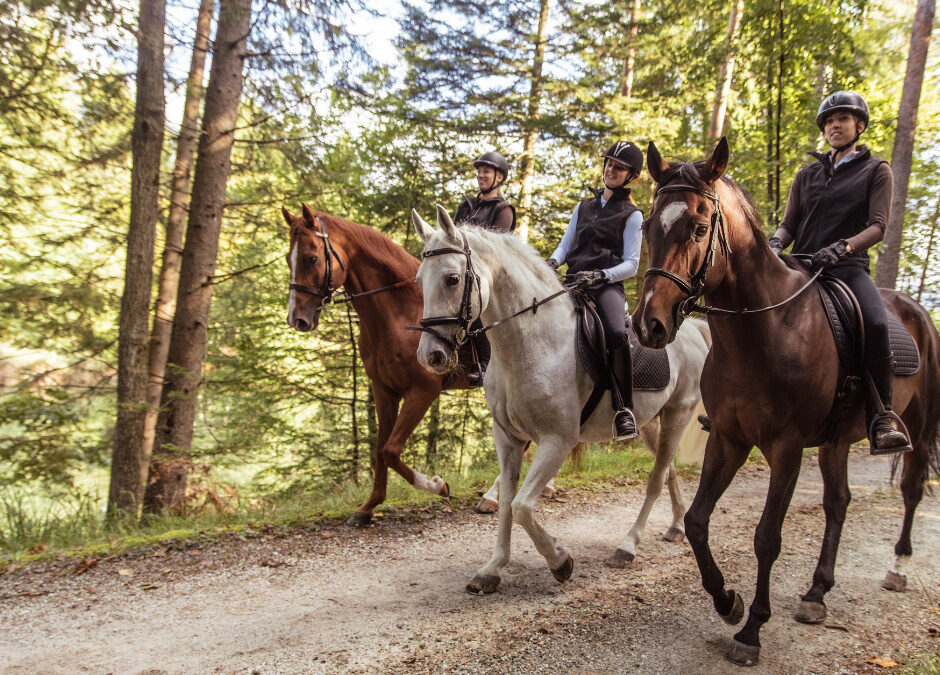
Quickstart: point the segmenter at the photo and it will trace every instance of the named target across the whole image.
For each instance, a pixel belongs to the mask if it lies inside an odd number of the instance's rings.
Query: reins
[[[709,316],[742,316],[762,313],[778,309],[796,298],[812,285],[822,273],[821,269],[815,272],[805,284],[787,298],[770,306],[754,309],[728,309],[697,303],[704,293],[707,274],[714,261],[714,256],[719,240],[726,254],[730,254],[725,221],[718,193],[698,186],[681,184],[661,186],[656,192],[656,198],[662,193],[673,192],[692,192],[712,201],[714,208],[712,216],[708,251],[698,271],[689,281],[663,268],[649,267],[644,276],[661,276],[670,280],[689,296],[677,305],[675,312],[677,324],[695,312]]]

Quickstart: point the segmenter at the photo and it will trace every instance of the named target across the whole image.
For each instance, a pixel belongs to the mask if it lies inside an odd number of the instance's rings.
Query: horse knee
[[[691,543],[699,543],[707,541],[709,520],[700,516],[694,510],[688,510],[684,517],[684,524],[686,535]]]
[[[390,467],[395,465],[399,460],[401,452],[401,449],[396,447],[387,445],[381,450],[380,454],[386,466]]]
[[[782,538],[779,530],[774,531],[769,527],[759,527],[755,533],[754,542],[754,547],[755,553],[758,559],[768,558],[772,560],[778,556],[782,545]]]
[[[533,512],[532,506],[526,504],[522,501],[518,499],[514,499],[511,504],[513,522],[517,523],[524,526],[531,521]]]

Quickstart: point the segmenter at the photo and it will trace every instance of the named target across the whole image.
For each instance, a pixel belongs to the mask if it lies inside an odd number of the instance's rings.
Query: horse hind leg
[[[686,504],[682,495],[675,466],[670,464],[667,480],[670,496],[673,515],[673,523],[663,535],[664,540],[674,543],[679,543],[685,538],[684,517],[687,510]]]
[[[812,586],[802,598],[794,618],[801,623],[817,624],[825,620],[827,611],[824,602],[824,595],[834,586],[834,568],[846,512],[851,499],[847,473],[848,441],[835,446],[825,445],[820,448],[818,459],[824,485],[823,502],[826,519],[825,531],[818,561],[813,577]]]
[[[906,571],[912,552],[911,533],[915,512],[923,496],[924,484],[928,471],[931,442],[920,440],[914,444],[914,451],[903,455],[903,466],[900,484],[904,506],[904,516],[901,534],[894,547],[895,560],[881,584],[882,588],[898,592],[906,591],[907,579]]]
[[[496,513],[498,508],[499,487],[502,475],[498,475],[495,480],[492,486],[481,498],[475,507],[475,511],[479,513],[488,514]]]

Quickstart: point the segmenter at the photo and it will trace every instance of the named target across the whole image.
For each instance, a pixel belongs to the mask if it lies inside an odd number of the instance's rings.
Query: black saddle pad
[[[840,361],[846,369],[853,372],[860,369],[860,338],[859,323],[850,289],[843,282],[830,277],[822,276],[817,284],[835,340]],[[886,307],[888,322],[890,346],[894,357],[894,375],[899,376],[907,376],[915,374],[919,369],[919,356],[915,342],[907,329],[890,308]]]
[[[577,351],[582,364],[594,383],[607,381],[608,377],[608,367],[604,347],[603,327],[592,303],[581,297],[574,296],[578,316]],[[639,343],[627,316],[626,327],[631,347],[633,368],[632,378],[634,390],[647,391],[658,391],[666,388],[670,380],[670,368],[666,349],[653,349],[644,347]]]

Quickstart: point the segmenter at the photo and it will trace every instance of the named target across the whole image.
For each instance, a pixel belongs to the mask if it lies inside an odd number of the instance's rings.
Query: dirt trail
[[[366,532],[340,528],[224,540],[183,550],[163,547],[103,562],[80,575],[73,574],[74,560],[0,574],[0,668],[3,672],[226,673],[442,672],[543,673],[725,673],[735,670],[722,656],[735,630],[720,622],[702,588],[688,543],[670,544],[658,538],[669,524],[668,498],[658,500],[635,562],[627,569],[612,569],[604,563],[629,528],[642,500],[642,485],[605,492],[576,491],[542,504],[537,514],[575,558],[575,572],[569,583],[556,584],[523,531],[515,527],[513,557],[497,595],[476,598],[463,592],[464,585],[490,554],[495,538],[495,517],[440,508],[387,518]],[[807,458],[784,530],[783,551],[774,569],[772,595],[774,615],[763,631],[761,662],[752,673],[849,673],[882,671],[869,660],[940,650],[940,614],[932,604],[940,601],[940,496],[927,496],[918,511],[908,592],[900,595],[879,589],[901,524],[899,492],[887,484],[888,461],[857,454],[849,460],[853,495],[836,572],[837,585],[829,595],[827,627],[800,625],[790,618],[811,579],[823,527],[819,471]],[[720,502],[711,527],[715,554],[730,584],[751,602],[756,568],[751,541],[764,499],[768,472],[748,464]],[[683,490],[690,502],[696,485],[686,481]]]

